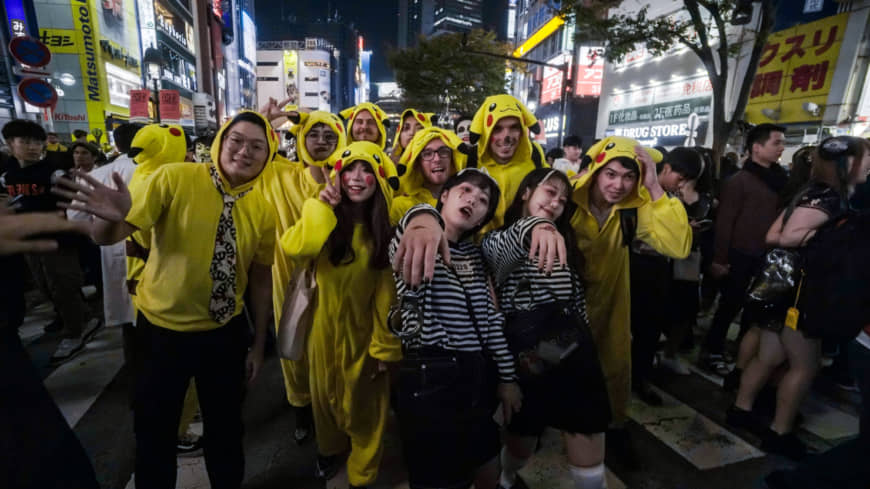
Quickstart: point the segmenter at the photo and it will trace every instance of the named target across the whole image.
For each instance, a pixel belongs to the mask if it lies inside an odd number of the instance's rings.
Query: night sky
[[[301,40],[305,37],[304,30],[306,24],[316,22],[337,15],[345,21],[352,23],[365,39],[365,49],[373,51],[371,70],[372,81],[391,81],[394,77],[386,62],[386,54],[388,50],[395,47],[397,42],[398,0],[256,0],[256,8],[255,21],[257,25],[259,40]]]

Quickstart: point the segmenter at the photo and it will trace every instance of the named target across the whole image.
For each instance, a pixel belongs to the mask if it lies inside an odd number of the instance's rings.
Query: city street
[[[682,377],[659,371],[655,383],[666,404],[655,409],[633,399],[628,428],[639,458],[634,464],[608,448],[609,488],[658,489],[729,489],[762,487],[761,480],[770,470],[791,465],[786,459],[767,455],[757,448],[759,440],[751,434],[730,430],[724,426],[724,412],[733,397],[720,389],[721,379],[694,369],[692,375]],[[78,357],[54,370],[45,365],[59,338],[42,334],[42,327],[52,319],[51,307],[43,303],[32,309],[20,333],[35,363],[43,368],[45,383],[91,457],[103,488],[132,488],[134,447],[132,416],[129,406],[130,375],[123,363],[120,329],[105,327]],[[313,474],[315,447],[313,441],[299,447],[292,441],[293,415],[284,400],[283,385],[276,355],[270,352],[259,379],[246,400],[246,489],[286,488],[311,489],[325,487]],[[805,420],[798,435],[814,449],[823,450],[858,432],[858,422],[854,408],[857,396],[836,389],[821,378],[802,410]],[[568,476],[558,434],[549,431],[532,461],[521,473],[532,489],[568,489],[574,486]],[[406,488],[395,424],[389,433],[377,489]],[[178,488],[191,489],[209,488],[202,457],[179,458]],[[326,486],[333,489],[347,487],[340,474]],[[201,430],[201,424],[194,424],[194,430]]]

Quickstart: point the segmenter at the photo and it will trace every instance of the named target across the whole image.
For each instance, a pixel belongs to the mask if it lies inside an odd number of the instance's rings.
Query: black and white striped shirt
[[[422,323],[421,334],[415,338],[406,339],[405,347],[434,346],[449,350],[472,352],[485,350],[497,363],[500,379],[503,383],[515,381],[515,360],[508,348],[503,330],[504,316],[497,310],[489,292],[487,271],[479,248],[470,239],[457,243],[450,243],[451,268],[444,264],[439,254],[436,261],[433,279],[412,292],[399,273],[394,273],[399,298],[408,293],[415,294],[418,298],[420,319]],[[423,204],[412,207],[399,223],[394,239],[390,242],[389,253],[392,261],[405,228],[412,215],[419,212],[438,213],[431,206]],[[402,320],[413,320],[414,311],[402,309]]]
[[[510,226],[489,232],[485,235],[481,247],[488,265],[495,275],[500,309],[507,315],[522,309],[528,309],[532,306],[562,301],[572,301],[581,318],[588,324],[584,289],[579,276],[571,267],[555,267],[549,276],[538,269],[537,260],[528,258],[532,227],[542,223],[555,224],[546,219],[535,217],[528,217],[519,220]],[[529,283],[529,287],[519,285],[525,282]]]

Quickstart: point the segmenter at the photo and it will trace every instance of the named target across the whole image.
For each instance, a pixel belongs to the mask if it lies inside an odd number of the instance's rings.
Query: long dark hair
[[[389,265],[388,247],[392,232],[386,200],[377,181],[373,185],[375,190],[372,196],[365,202],[357,204],[349,200],[342,189],[342,199],[334,210],[337,220],[337,224],[329,236],[326,243],[330,262],[335,266],[352,263],[356,257],[352,245],[355,223],[354,216],[355,212],[354,205],[360,205],[365,206],[361,215],[365,216],[363,224],[374,246],[369,261],[369,268],[382,269]],[[368,165],[364,160],[356,160]],[[344,166],[348,168],[354,163]]]
[[[583,273],[585,260],[578,246],[576,235],[570,221],[578,206],[571,199],[572,186],[566,175],[560,171],[547,168],[538,168],[528,173],[520,184],[513,201],[505,212],[503,228],[507,228],[523,217],[525,202],[523,196],[527,190],[531,193],[545,180],[555,179],[561,182],[568,193],[566,203],[562,215],[554,221],[558,231],[564,238],[568,254],[568,263],[580,277]]]

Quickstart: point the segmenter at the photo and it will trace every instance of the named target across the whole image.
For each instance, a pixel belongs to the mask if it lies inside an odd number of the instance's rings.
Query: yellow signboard
[[[754,124],[769,122],[787,123],[796,122],[819,121],[822,117],[822,111],[811,112],[803,106],[808,102],[821,107],[826,104],[844,35],[849,13],[844,13],[797,26],[771,34],[760,58],[758,70],[754,79],[746,111],[746,120]],[[765,109],[769,109],[767,116],[761,111]],[[772,114],[775,118],[767,117]]]
[[[54,54],[75,54],[80,52],[80,36],[76,36],[76,31],[72,29],[62,29],[40,28],[39,33],[39,38],[49,49]]]
[[[80,40],[82,49],[79,57],[82,75],[82,82],[88,118],[89,129],[98,128],[105,130],[105,119],[104,108],[108,101],[105,87],[106,73],[99,55],[99,34],[97,24],[97,19],[88,0],[72,0],[71,4],[75,34]]]

